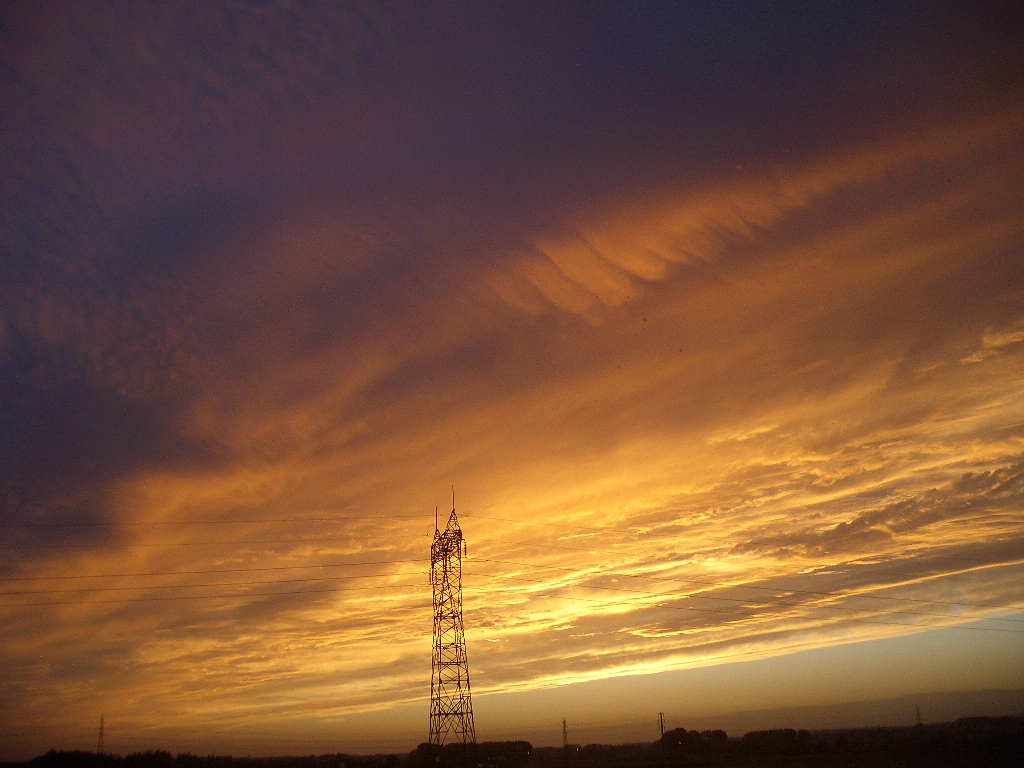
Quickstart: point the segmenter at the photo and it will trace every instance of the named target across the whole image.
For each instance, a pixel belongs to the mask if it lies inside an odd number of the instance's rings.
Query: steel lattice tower
[[[464,551],[464,539],[453,507],[444,532],[439,531],[436,525],[431,550],[431,578],[434,612],[430,723],[429,744],[441,747],[450,743],[475,744],[475,730],[470,691],[470,684],[462,615],[461,564]]]

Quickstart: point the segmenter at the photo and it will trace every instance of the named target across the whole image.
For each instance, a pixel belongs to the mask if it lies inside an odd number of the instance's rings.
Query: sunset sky
[[[1024,712],[1024,82],[1019,35],[1024,16],[989,4],[797,3],[5,2],[0,25],[0,760],[31,757],[52,748],[95,750],[102,715],[106,749],[261,755],[409,750],[427,739],[432,615],[428,565],[436,507],[444,520],[454,498],[465,537],[464,617],[478,739],[560,744],[563,717],[572,742],[654,741],[661,711],[668,727],[724,727],[734,736],[769,722],[797,727],[894,724],[971,714]]]

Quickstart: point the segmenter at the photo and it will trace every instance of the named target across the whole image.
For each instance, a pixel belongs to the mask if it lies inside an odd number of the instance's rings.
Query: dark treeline
[[[529,742],[485,742],[467,747],[452,744],[440,749],[424,743],[408,754],[363,757],[340,754],[301,757],[239,758],[182,754],[154,751],[123,756],[85,752],[51,752],[21,763],[0,763],[0,768],[688,768],[692,766],[808,768],[919,767],[985,766],[989,768],[1017,768],[1024,765],[1024,716],[963,718],[954,723],[819,731],[785,729],[749,732],[740,738],[729,738],[724,731],[671,730],[655,743],[532,748]]]
[[[100,754],[81,751],[52,751],[28,761],[0,763],[0,768],[403,768],[408,762],[404,756],[391,755],[355,756],[342,754],[283,757],[237,757],[210,755],[200,756],[187,753],[174,755],[161,749],[122,756],[109,753]]]
[[[795,768],[826,768],[830,766],[845,768],[902,766],[917,767],[987,766],[997,768],[1024,765],[1024,717],[964,717],[954,723],[815,731],[788,729],[749,732],[739,739],[730,739],[721,731],[687,731],[683,729],[667,732],[655,746],[656,757],[649,766],[791,766]],[[585,747],[581,752],[580,768],[584,768]]]

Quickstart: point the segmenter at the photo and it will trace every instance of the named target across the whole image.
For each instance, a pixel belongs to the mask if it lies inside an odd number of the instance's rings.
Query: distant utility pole
[[[431,550],[431,578],[434,613],[429,744],[441,747],[448,743],[475,744],[475,730],[462,614],[461,565],[465,544],[453,504],[453,508],[444,531],[439,531],[436,524]]]
[[[567,750],[568,746],[567,725],[566,720],[567,719],[563,718],[562,727],[562,745],[564,750]]]
[[[104,718],[101,714],[98,737],[98,747],[97,751],[101,756],[104,752]]]
[[[665,733],[664,718],[664,713],[659,711],[659,721],[661,736],[663,738]]]

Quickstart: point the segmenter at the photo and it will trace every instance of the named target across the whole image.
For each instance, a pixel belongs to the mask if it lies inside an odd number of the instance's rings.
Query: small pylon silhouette
[[[431,550],[431,578],[434,612],[430,723],[429,743],[440,747],[450,743],[475,744],[475,730],[470,691],[470,683],[462,614],[461,562],[464,551],[464,539],[453,507],[444,532],[439,531],[436,524]]]

